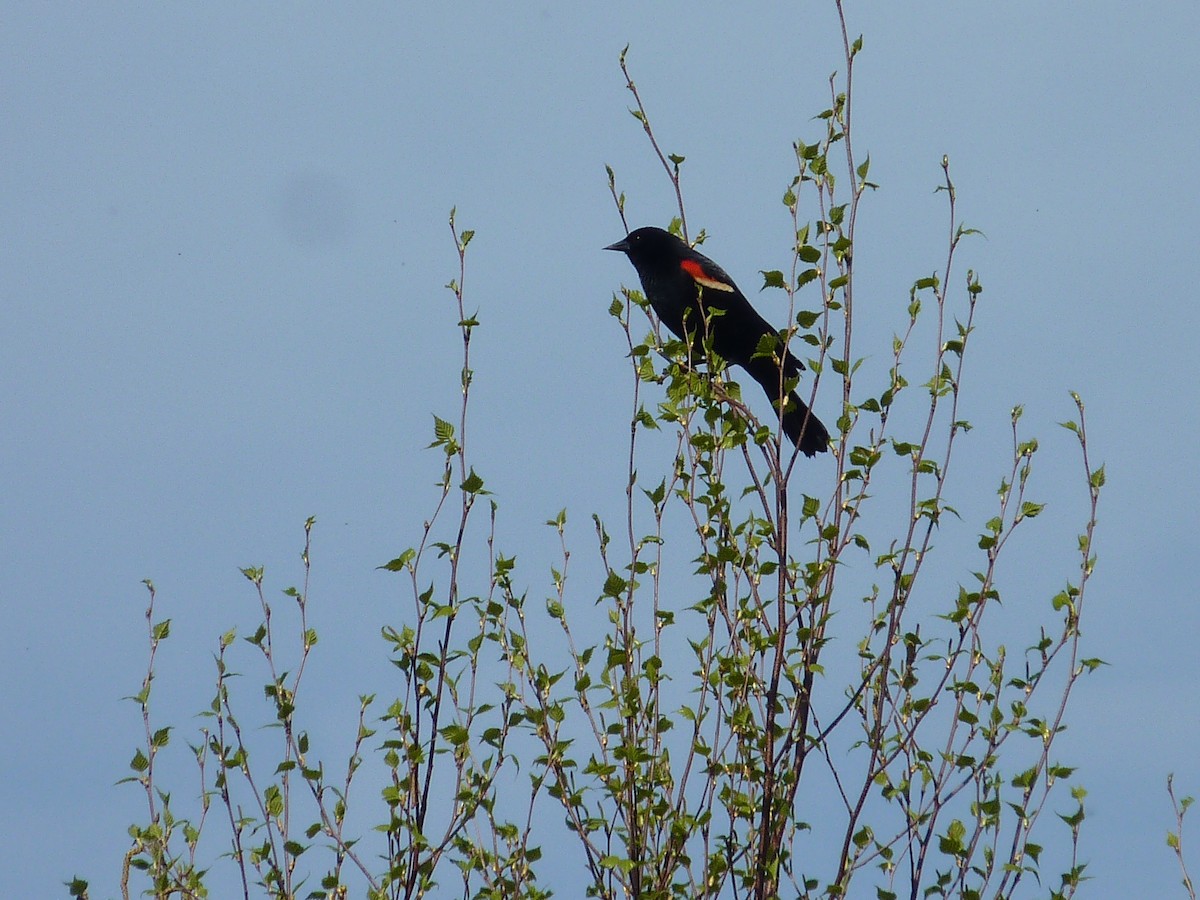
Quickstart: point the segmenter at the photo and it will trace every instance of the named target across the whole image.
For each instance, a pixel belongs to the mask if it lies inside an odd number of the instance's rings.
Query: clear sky
[[[623,45],[666,150],[682,154],[690,222],[711,234],[705,249],[748,289],[788,259],[788,223],[781,203],[795,138],[816,139],[828,73],[840,65],[832,3],[637,4],[618,1],[585,7],[560,4],[6,4],[0,29],[0,218],[0,390],[1,818],[0,897],[61,897],[65,878],[87,875],[97,897],[115,895],[126,827],[143,809],[136,787],[114,787],[139,741],[133,694],[144,671],[143,578],[154,578],[175,631],[161,662],[159,715],[184,727],[210,697],[211,650],[220,631],[255,621],[254,600],[237,567],[264,564],[274,591],[296,581],[304,518],[316,515],[314,600],[330,729],[345,728],[356,697],[388,672],[378,626],[404,616],[398,581],[374,568],[413,541],[432,498],[431,413],[455,412],[457,335],[446,282],[457,273],[446,213],[473,229],[467,305],[478,308],[476,449],[504,510],[508,543],[554,549],[541,522],[567,505],[587,547],[587,516],[619,504],[629,406],[622,336],[606,313],[613,291],[634,278],[626,261],[599,248],[622,236],[602,166],[615,167],[635,224],[666,224],[673,200],[628,106],[616,59]],[[1163,834],[1171,823],[1164,778],[1200,793],[1200,626],[1193,569],[1197,527],[1197,174],[1200,7],[1193,2],[1001,3],[848,4],[852,30],[865,34],[856,80],[856,142],[881,190],[866,199],[855,260],[887,335],[914,279],[942,266],[944,199],[932,192],[949,153],[964,220],[987,233],[963,252],[986,286],[968,412],[979,454],[1003,450],[1010,406],[1024,403],[1026,430],[1044,440],[1037,492],[1071,524],[1081,509],[1069,436],[1054,424],[1072,415],[1068,389],[1087,400],[1094,457],[1108,466],[1086,650],[1113,665],[1082,684],[1062,752],[1090,792],[1083,858],[1090,862],[1087,897],[1182,896]],[[1035,539],[1022,552],[1032,573],[1045,563]]]

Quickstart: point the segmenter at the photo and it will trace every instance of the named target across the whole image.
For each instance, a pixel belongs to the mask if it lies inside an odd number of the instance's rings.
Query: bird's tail
[[[782,431],[802,453],[809,457],[828,450],[830,435],[824,425],[794,391],[787,395],[782,420]],[[745,368],[760,385],[776,409],[778,404],[781,384],[781,375],[779,365],[764,357],[754,357]],[[792,377],[798,375],[803,366],[789,352],[784,365],[784,375]]]
[[[830,436],[825,426],[799,397],[796,393],[792,392],[787,398],[785,410],[782,419],[782,428],[785,434],[800,451],[809,457],[829,449]]]

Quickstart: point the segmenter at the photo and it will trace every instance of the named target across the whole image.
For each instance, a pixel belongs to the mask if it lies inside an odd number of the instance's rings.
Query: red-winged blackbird
[[[796,378],[805,367],[778,339],[778,333],[757,312],[723,269],[670,232],[654,227],[642,227],[605,249],[625,252],[637,271],[645,294],[658,317],[679,339],[690,341],[696,352],[703,354],[703,337],[710,337],[712,350],[725,361],[742,366],[761,386],[777,409],[785,380]],[[786,396],[782,422],[783,433],[808,457],[828,450],[829,434],[825,427],[793,390]],[[769,334],[778,342],[772,356],[759,353],[760,340]]]

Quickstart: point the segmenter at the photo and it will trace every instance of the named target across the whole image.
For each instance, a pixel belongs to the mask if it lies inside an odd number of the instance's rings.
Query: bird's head
[[[643,227],[630,232],[624,239],[604,248],[625,253],[635,267],[639,272],[653,269],[660,266],[678,266],[679,261],[688,255],[689,249],[684,241],[664,229],[653,227]]]

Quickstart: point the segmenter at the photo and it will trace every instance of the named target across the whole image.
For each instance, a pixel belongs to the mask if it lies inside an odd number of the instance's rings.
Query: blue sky
[[[209,700],[210,651],[219,632],[254,621],[253,598],[237,567],[264,564],[277,589],[296,581],[304,518],[316,516],[314,599],[333,730],[387,667],[378,627],[404,615],[398,582],[374,568],[413,541],[432,500],[431,414],[455,411],[457,334],[445,282],[457,273],[445,217],[452,206],[477,234],[468,263],[468,306],[479,307],[475,447],[506,513],[504,538],[554,551],[541,523],[565,505],[579,524],[619,503],[628,410],[622,336],[606,313],[613,291],[634,278],[626,262],[598,249],[622,236],[602,167],[615,167],[634,224],[666,224],[673,199],[628,108],[616,57],[623,45],[666,150],[682,154],[690,224],[709,230],[707,249],[746,289],[787,260],[788,222],[779,199],[791,173],[791,141],[816,138],[828,73],[840,65],[832,3],[770,4],[735,14],[727,4],[609,4],[599,7],[460,5],[8,5],[0,31],[2,347],[0,363],[0,597],[6,622],[0,669],[5,840],[0,848],[0,896],[51,897],[72,873],[90,876],[97,896],[114,895],[125,827],[142,809],[134,787],[115,787],[139,738],[133,694],[144,670],[142,578],[154,578],[176,634],[163,650],[160,715],[182,724]],[[1163,836],[1170,822],[1164,778],[1200,792],[1196,589],[1190,572],[1197,518],[1196,224],[1200,7],[1188,2],[1056,4],[850,4],[851,29],[865,35],[856,80],[856,144],[882,189],[866,199],[856,252],[861,292],[878,297],[881,348],[912,281],[943,264],[944,200],[933,192],[948,153],[964,220],[987,234],[963,250],[986,287],[968,413],[979,458],[1002,457],[1010,406],[1025,404],[1025,428],[1044,440],[1039,492],[1072,528],[1079,501],[1069,436],[1054,424],[1072,415],[1068,389],[1086,398],[1094,458],[1108,467],[1086,649],[1113,664],[1081,687],[1064,750],[1090,791],[1084,845],[1093,896],[1181,896]],[[1050,565],[1033,540],[1026,548],[1027,577]]]

